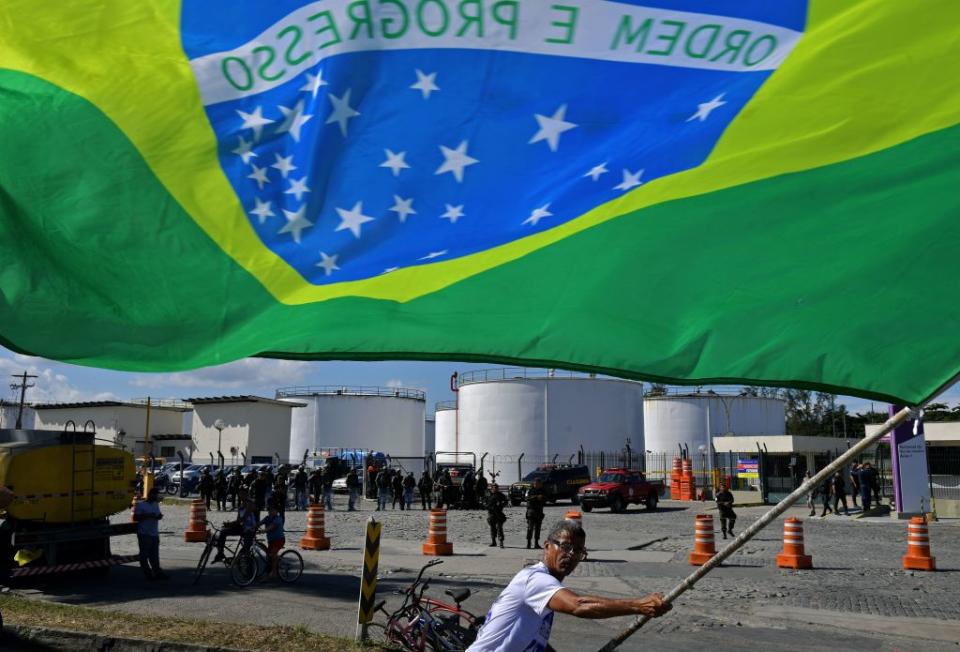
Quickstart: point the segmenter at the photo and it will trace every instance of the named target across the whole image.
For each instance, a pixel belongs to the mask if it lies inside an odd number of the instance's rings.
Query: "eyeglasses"
[[[548,542],[558,547],[563,554],[570,555],[579,560],[584,560],[587,556],[587,550],[582,547],[577,548],[571,543],[566,541],[562,542],[555,539],[548,539]]]

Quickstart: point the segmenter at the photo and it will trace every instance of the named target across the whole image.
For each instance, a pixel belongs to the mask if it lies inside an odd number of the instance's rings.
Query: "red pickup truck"
[[[613,468],[605,471],[592,483],[580,488],[579,497],[583,511],[589,512],[595,507],[609,507],[612,512],[622,512],[631,504],[644,504],[648,510],[655,510],[660,497],[664,494],[666,488],[663,482],[648,482],[642,472],[618,468]]]

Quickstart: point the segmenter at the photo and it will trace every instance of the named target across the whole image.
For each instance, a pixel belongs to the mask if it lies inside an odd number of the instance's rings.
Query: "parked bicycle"
[[[454,600],[454,606],[423,595],[429,587],[430,580],[421,580],[426,569],[442,563],[440,559],[434,559],[423,566],[413,584],[403,592],[404,600],[400,607],[391,614],[384,609],[385,601],[380,602],[373,608],[386,616],[386,623],[371,623],[368,628],[368,633],[374,640],[391,643],[411,652],[463,652],[475,640],[483,619],[462,608],[461,604],[471,596],[470,588],[448,589],[444,592]]]
[[[266,543],[254,536],[241,536],[234,546],[225,545],[225,555],[222,562],[230,571],[232,581],[239,586],[244,587],[248,586],[270,569]],[[278,575],[281,582],[290,583],[297,581],[302,576],[304,565],[302,557],[298,551],[291,549],[282,549],[278,554]],[[208,564],[211,555],[216,548],[216,540],[221,529],[208,522],[211,529],[208,535],[205,547],[198,562],[193,581],[194,585],[198,582]]]

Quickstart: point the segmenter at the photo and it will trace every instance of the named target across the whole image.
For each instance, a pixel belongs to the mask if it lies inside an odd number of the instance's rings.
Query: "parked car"
[[[548,464],[539,467],[525,476],[522,481],[511,484],[509,491],[509,497],[512,505],[517,506],[526,500],[527,493],[536,480],[541,480],[547,502],[554,503],[559,500],[568,499],[574,504],[579,504],[578,491],[581,487],[590,483],[590,476],[588,468],[584,465]]]
[[[596,507],[609,507],[612,512],[622,512],[631,504],[644,504],[648,510],[655,510],[666,488],[662,481],[649,482],[642,472],[619,468],[612,468],[603,472],[596,481],[580,488],[579,492],[580,502],[584,512],[589,512]]]

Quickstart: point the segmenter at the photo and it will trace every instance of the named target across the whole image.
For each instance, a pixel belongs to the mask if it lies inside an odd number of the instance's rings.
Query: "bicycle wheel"
[[[232,562],[231,569],[231,577],[234,583],[242,587],[250,586],[258,575],[259,565],[255,555],[250,552],[239,552]]]
[[[369,623],[367,627],[367,640],[373,643],[380,644],[390,643],[387,637],[387,633],[386,626],[382,623]]]
[[[296,581],[301,577],[304,567],[302,556],[295,550],[288,549],[278,556],[278,567],[277,569],[280,580],[285,583],[291,583]]]
[[[397,614],[387,623],[387,637],[390,642],[410,652],[425,652],[427,643],[425,628],[414,608],[405,613]]]
[[[199,560],[196,568],[193,580],[193,585],[198,582],[204,571],[214,547],[215,547],[212,535],[208,537],[207,542]]]

